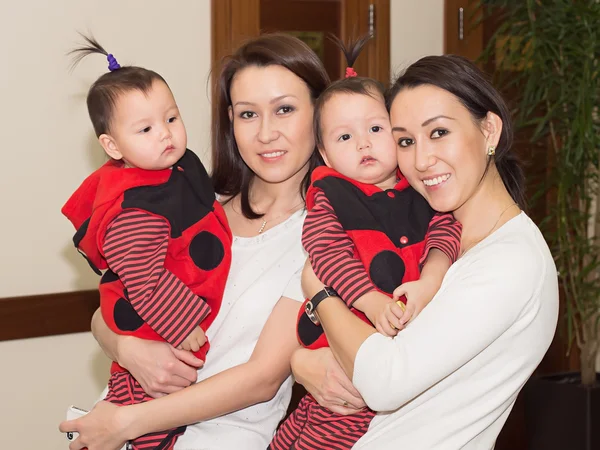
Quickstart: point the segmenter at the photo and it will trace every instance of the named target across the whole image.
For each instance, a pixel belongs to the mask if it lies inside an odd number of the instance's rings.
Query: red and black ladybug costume
[[[391,297],[395,288],[403,283],[419,279],[420,265],[432,247],[443,251],[453,262],[457,258],[460,245],[461,225],[449,214],[436,214],[422,196],[398,173],[399,181],[393,189],[383,190],[374,185],[368,185],[349,178],[328,167],[319,167],[313,172],[311,185],[307,194],[308,215],[303,230],[303,243],[309,254],[315,273],[323,283],[334,288],[357,316],[370,323],[364,314],[352,307],[353,302],[366,293],[375,289]],[[367,409],[354,415],[344,416],[333,413],[320,405],[308,394],[302,400],[298,408],[279,429],[271,445],[271,449],[308,448],[313,449],[332,448],[351,448],[366,431],[375,413]],[[301,307],[298,319],[297,335],[301,345],[313,349],[329,346],[322,327],[312,323]]]
[[[107,269],[100,281],[101,310],[104,320],[113,332],[147,339],[165,341],[177,347],[197,325],[206,330],[218,313],[231,261],[232,236],[223,209],[215,199],[215,194],[205,168],[193,152],[187,151],[172,169],[152,171],[135,168],[124,168],[121,161],[109,161],[85,180],[61,210],[77,229],[73,242],[96,272]],[[113,362],[107,400],[121,405],[139,403],[151,399],[128,372]],[[133,441],[134,448],[172,448],[176,439],[186,428],[150,434]],[[153,251],[151,265],[153,280],[137,280],[148,264],[145,254],[138,252],[148,242],[153,242],[161,229],[165,234],[160,251]],[[195,355],[204,361],[210,345],[207,341]],[[125,255],[118,252],[123,248],[134,248],[135,252]],[[126,266],[119,265],[122,255],[129,258]],[[137,251],[139,262],[131,257]],[[114,228],[121,221],[121,229]]]

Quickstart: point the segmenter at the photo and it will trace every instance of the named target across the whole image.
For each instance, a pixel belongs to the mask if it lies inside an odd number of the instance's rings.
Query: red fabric
[[[306,205],[308,210],[312,209],[314,202],[316,192],[321,190],[313,185],[315,182],[330,176],[343,179],[355,185],[356,186],[367,195],[378,193],[383,191],[375,185],[362,183],[345,176],[335,170],[325,166],[320,166],[314,170],[311,176],[311,184],[307,192],[306,201]],[[397,173],[399,181],[393,188],[398,191],[403,191],[411,186],[398,169]]]
[[[211,312],[211,308],[202,298],[198,296],[171,272],[164,267],[165,259],[168,252],[169,236],[169,225],[167,221],[144,211],[125,210],[109,225],[104,242],[103,251],[109,266],[116,273],[127,292],[127,299],[137,314],[172,346],[178,347],[184,340]]]
[[[153,400],[153,398],[146,393],[141,386],[129,372],[118,372],[113,374],[109,380],[107,395],[104,400],[120,406],[137,404]],[[136,438],[130,442],[134,450],[172,450],[178,437],[184,434],[187,426],[182,426],[173,429],[150,433]]]
[[[309,256],[313,270],[319,279],[325,284],[334,288],[349,307],[360,297],[375,289],[362,262],[356,255],[354,243],[339,221],[334,210],[324,192],[316,190],[313,200],[314,204],[308,213],[303,226],[302,243]]]
[[[344,416],[333,412],[318,404],[311,395],[307,394],[302,399],[297,408],[279,428],[267,450],[350,450],[359,439],[367,432],[369,425],[376,413],[367,407],[358,413]]]
[[[169,238],[168,249],[163,266],[178,278],[198,296],[204,299],[211,309],[211,313],[200,325],[205,331],[214,320],[219,310],[231,260],[231,249],[232,237],[225,214],[219,203],[213,200],[212,211],[191,226],[182,231],[181,236]],[[86,179],[63,207],[62,212],[73,224],[79,232],[87,220],[87,229],[78,247],[98,269],[108,269],[107,262],[102,250],[107,229],[111,223],[123,210],[121,206],[126,191],[143,186],[156,186],[166,184],[172,173],[170,169],[151,171],[134,168],[124,169],[121,162],[109,161]],[[137,329],[130,331],[120,329],[115,322],[114,315],[115,306],[120,299],[126,298],[123,284],[118,280],[100,284],[101,306],[103,317],[110,329],[116,333],[136,336],[140,338],[161,341],[165,340],[147,324],[143,324]],[[209,271],[203,271],[194,264],[189,253],[190,242],[202,231],[210,232],[221,241],[224,251],[223,259],[217,267]],[[208,341],[195,355],[204,361],[209,345]],[[123,371],[124,369],[114,363],[111,371]],[[193,157],[201,164],[195,155]]]
[[[321,268],[329,273],[318,273],[319,267],[315,269],[318,277],[326,284],[331,285],[336,283],[324,281],[323,277],[329,280],[336,277],[340,277],[342,272],[345,277],[349,276],[345,271],[345,267],[350,267],[344,261],[358,259],[362,262],[363,267],[368,268],[374,257],[384,251],[390,251],[395,253],[404,261],[405,269],[402,283],[418,280],[420,275],[420,262],[426,253],[426,241],[424,240],[399,247],[391,241],[385,233],[368,229],[356,229],[352,230],[345,230],[354,245],[354,255],[347,255],[346,260],[334,261],[336,267],[332,269],[329,265],[323,263]],[[307,206],[310,216],[318,198],[323,197],[323,191],[315,186],[315,182],[330,177],[336,177],[347,181],[359,188],[367,197],[383,191],[375,185],[361,183],[345,176],[328,167],[318,167],[312,174],[311,185],[307,193]],[[311,349],[329,346],[324,332],[311,345],[303,342],[298,332],[298,338],[301,343]],[[398,172],[399,181],[394,187],[395,191],[402,192],[410,187],[408,181]],[[350,308],[352,312],[364,321],[370,324],[370,322],[364,314],[354,308]],[[300,318],[306,325],[304,306],[298,313],[298,322],[301,326]],[[310,223],[307,218],[303,232],[303,240],[306,240],[306,235],[312,232],[317,224],[313,224],[311,230],[306,231],[306,223]],[[457,239],[453,233],[446,233],[446,239],[459,241],[460,231]],[[372,287],[391,297],[391,295],[374,286]],[[430,223],[437,223],[440,219],[435,219]],[[451,261],[455,259],[449,254]],[[401,301],[406,302],[404,296]],[[315,248],[321,246],[315,244]],[[364,294],[364,289],[360,291]],[[427,251],[434,245],[432,244]]]

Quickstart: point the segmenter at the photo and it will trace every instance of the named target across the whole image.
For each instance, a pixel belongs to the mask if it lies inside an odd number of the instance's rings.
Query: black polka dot
[[[119,280],[119,279],[118,275],[114,272],[112,270],[108,269],[103,275],[101,279],[100,284],[109,283]]]
[[[145,323],[133,308],[130,302],[120,297],[115,304],[113,312],[113,315],[116,326],[123,331],[135,331]]]
[[[399,255],[391,251],[382,251],[372,259],[369,269],[369,274],[373,282],[378,288],[387,293],[392,294],[395,288],[401,284],[405,271],[405,264]]]
[[[202,270],[209,271],[219,266],[224,256],[224,248],[219,238],[209,232],[203,231],[194,237],[191,242],[189,248],[190,255],[195,265]]]

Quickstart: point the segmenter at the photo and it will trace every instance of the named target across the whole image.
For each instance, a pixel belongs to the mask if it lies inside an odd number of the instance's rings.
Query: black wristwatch
[[[312,297],[312,299],[306,303],[305,307],[305,311],[310,320],[316,325],[320,325],[319,319],[317,317],[316,313],[316,309],[320,302],[324,300],[329,297],[335,296],[339,296],[337,292],[332,288],[328,286],[324,286],[324,288]]]

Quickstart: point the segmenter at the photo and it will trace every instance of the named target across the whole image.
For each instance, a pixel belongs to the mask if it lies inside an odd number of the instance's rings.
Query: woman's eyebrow
[[[421,127],[424,127],[428,125],[432,122],[441,118],[443,118],[451,120],[455,120],[455,119],[448,116],[443,115],[439,115],[428,119],[421,124]],[[407,132],[406,128],[398,126],[396,126],[392,128],[392,132],[396,131],[399,132]]]
[[[254,103],[245,101],[239,101],[232,105],[235,106],[233,107],[242,105],[246,106],[250,105],[254,105]]]
[[[291,94],[286,94],[279,96],[272,99],[269,103],[273,104],[288,97],[293,98],[297,98],[297,97]]]
[[[288,97],[293,98],[297,98],[297,97],[291,94],[286,94],[275,97],[268,102],[272,104],[277,102]],[[243,105],[248,106],[246,105],[254,106],[255,104],[256,103],[245,101],[238,101],[232,106],[238,106]]]
[[[428,119],[421,124],[422,127],[424,127],[431,123],[432,122],[438,119],[443,118],[451,120],[456,120],[452,118],[444,115],[439,115]]]

